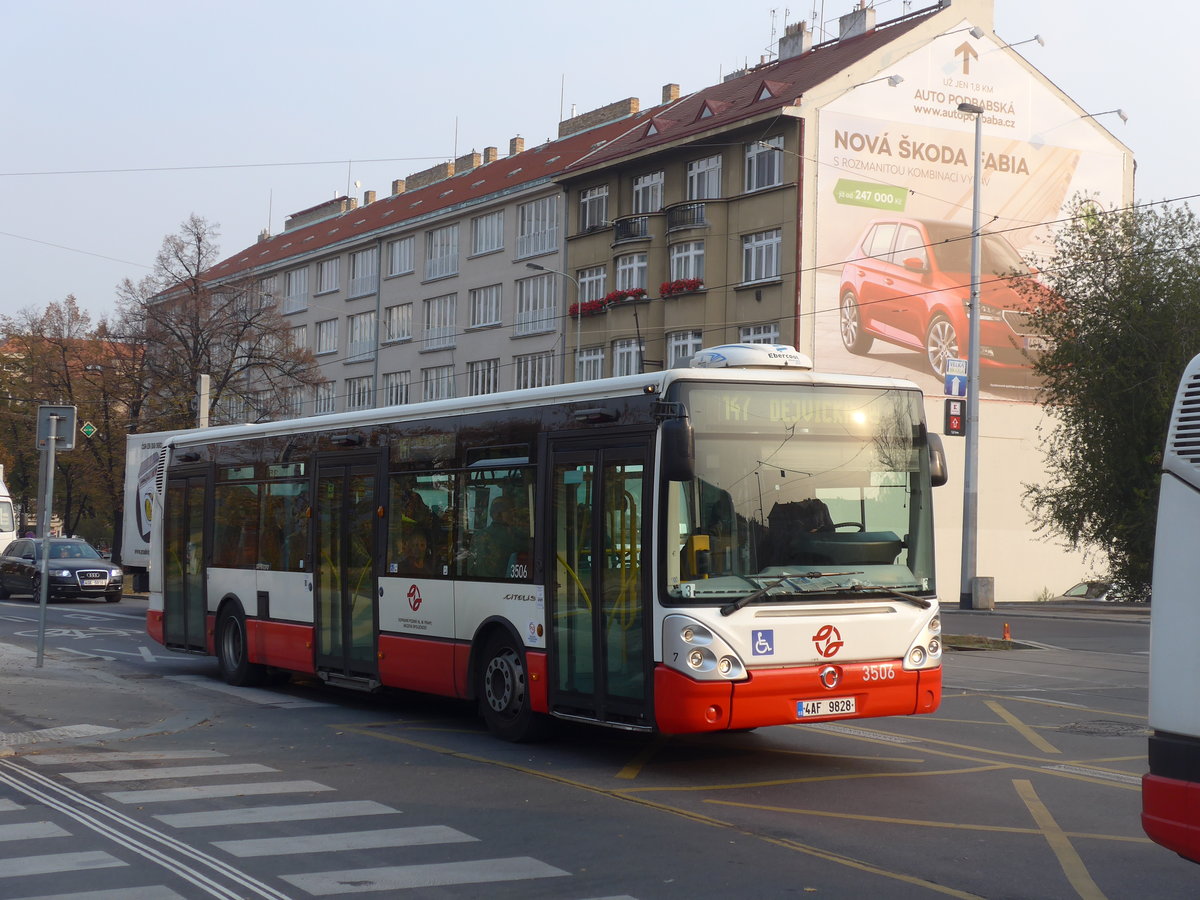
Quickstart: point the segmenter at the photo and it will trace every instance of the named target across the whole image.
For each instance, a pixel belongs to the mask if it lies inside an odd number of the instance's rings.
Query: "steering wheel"
[[[834,530],[840,529],[844,527],[852,527],[861,532],[865,532],[865,524],[858,522],[844,522],[842,523],[837,523],[833,525]]]

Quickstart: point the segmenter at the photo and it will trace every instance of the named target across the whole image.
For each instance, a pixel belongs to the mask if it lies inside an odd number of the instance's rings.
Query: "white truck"
[[[7,547],[9,543],[17,537],[17,525],[13,505],[4,478],[4,467],[0,464],[0,551]]]
[[[126,574],[127,582],[134,591],[145,591],[148,587],[149,544],[155,475],[159,453],[165,439],[181,432],[175,431],[128,434],[127,441],[121,549],[119,562]]]

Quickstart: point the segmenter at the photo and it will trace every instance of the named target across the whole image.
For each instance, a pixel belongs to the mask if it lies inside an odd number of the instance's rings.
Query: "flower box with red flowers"
[[[703,280],[698,278],[686,278],[662,283],[660,287],[660,298],[667,298],[679,295],[698,291],[703,288]]]

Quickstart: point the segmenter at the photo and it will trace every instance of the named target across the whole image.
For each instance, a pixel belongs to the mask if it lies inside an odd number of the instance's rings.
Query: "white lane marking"
[[[1072,774],[1078,774],[1114,782],[1133,785],[1141,785],[1141,777],[1086,767],[1061,764],[1050,766],[1044,766],[1043,768],[1050,771],[1057,771]]]
[[[19,811],[25,808],[9,799],[0,799],[0,812],[4,812]]]
[[[282,708],[328,707],[332,704],[293,697],[286,694],[262,688],[235,687],[205,676],[185,675],[167,676],[167,679],[230,695],[254,703]]]
[[[833,724],[812,724],[798,726],[802,728],[818,730],[858,737],[865,737],[886,742],[901,744],[918,743],[917,739],[884,732]]]
[[[224,758],[226,754],[213,750],[168,750],[164,751],[100,751],[54,754],[32,754],[25,757],[26,761],[39,765],[65,765],[114,762],[171,760],[211,758]]]
[[[252,774],[277,772],[280,770],[261,764],[244,763],[232,764],[197,766],[182,766],[151,768],[65,772],[60,775],[80,784],[94,783],[159,780],[163,779]]]
[[[0,878],[19,877],[123,866],[128,864],[102,851],[86,851],[80,852],[45,855],[5,859],[3,867],[0,867]]]
[[[481,884],[537,878],[568,876],[570,873],[528,857],[508,858],[470,861],[466,862],[358,869],[280,876],[283,880],[316,896],[327,896],[356,893],[464,884]]]
[[[83,737],[112,733],[119,729],[103,726],[82,724],[71,726],[63,726],[24,732],[0,733],[0,745],[8,745],[50,741]]]
[[[4,841],[67,836],[71,834],[52,822],[39,822],[21,823],[6,825],[0,825],[0,842]]]
[[[138,648],[140,654],[145,661],[150,662],[156,661],[156,657],[152,652],[149,647],[143,645]]]
[[[448,826],[417,826],[411,827],[337,833],[213,842],[213,845],[239,858],[312,853],[416,846],[438,844],[472,842],[478,839]]]
[[[331,802],[269,806],[173,814],[161,814],[153,817],[166,824],[178,828],[221,826],[235,824],[259,824],[309,820],[318,820],[398,813],[395,809],[373,801],[342,801]]]
[[[54,648],[60,652],[68,653],[89,658],[107,661],[115,661],[115,657],[105,655],[86,652],[67,647],[59,647]]]
[[[106,792],[105,796],[124,804],[148,803],[272,794],[295,793],[309,793],[335,790],[330,787],[311,781],[296,781],[234,784],[175,788],[169,789]]]
[[[164,885],[98,891],[90,891],[79,893],[44,895],[37,897],[13,898],[11,900],[185,900],[182,896]]]

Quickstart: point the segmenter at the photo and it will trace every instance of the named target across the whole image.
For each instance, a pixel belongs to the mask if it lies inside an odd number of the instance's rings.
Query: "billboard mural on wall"
[[[929,393],[941,393],[948,370],[956,372],[968,349],[966,301],[969,294],[975,148],[973,115],[957,111],[961,101],[983,107],[981,218],[981,378],[983,395],[1032,399],[1034,387],[1028,360],[1043,344],[1027,325],[1026,300],[1004,277],[1016,273],[1036,274],[1036,261],[1046,257],[1067,203],[1079,192],[1092,196],[1104,207],[1123,204],[1128,151],[1038,78],[1009,51],[987,38],[972,38],[967,21],[888,67],[880,80],[854,87],[819,111],[814,296],[815,353],[821,369],[912,378]]]

